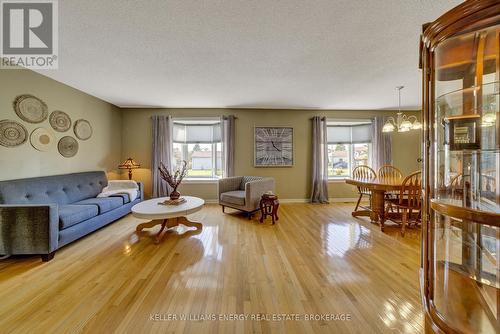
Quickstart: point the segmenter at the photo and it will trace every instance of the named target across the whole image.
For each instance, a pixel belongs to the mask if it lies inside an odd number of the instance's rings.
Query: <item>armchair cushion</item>
[[[241,179],[241,180],[239,188],[241,190],[245,190],[246,184],[250,182],[261,180],[263,179],[262,177],[254,176],[243,176]]]
[[[240,187],[242,177],[229,177],[227,178],[219,179],[218,184],[218,190],[219,194],[221,194],[229,191],[242,190]],[[219,198],[220,200],[220,195]]]
[[[60,228],[61,230],[70,227],[88,219],[92,218],[98,215],[98,209],[96,205],[63,205],[59,207],[59,214]]]
[[[232,191],[226,192],[221,194],[220,199],[223,202],[236,205],[243,206],[245,205],[245,195],[246,197],[245,191],[241,190],[235,190],[237,191]]]

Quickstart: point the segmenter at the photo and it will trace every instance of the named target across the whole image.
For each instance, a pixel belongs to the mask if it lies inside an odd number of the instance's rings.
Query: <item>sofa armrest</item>
[[[265,192],[270,191],[274,192],[275,188],[275,180],[272,178],[261,178],[263,179],[251,181],[246,183],[245,188],[245,205],[248,210],[254,210],[258,208],[261,197]]]
[[[59,229],[59,225],[58,204],[33,205],[0,205],[0,254],[6,255],[23,254],[48,254],[53,252],[58,249]]]
[[[234,177],[229,177],[221,179],[218,180],[218,198],[220,201],[220,195],[223,193],[230,191],[234,191],[239,190],[240,185],[243,178],[244,177],[238,176]]]
[[[144,183],[140,181],[137,181],[137,183],[139,187],[139,192],[140,200],[143,201],[144,201]]]

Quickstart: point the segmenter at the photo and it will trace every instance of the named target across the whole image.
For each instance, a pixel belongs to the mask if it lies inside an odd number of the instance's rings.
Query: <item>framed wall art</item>
[[[275,126],[269,127],[259,126],[255,126],[254,131],[254,167],[290,167],[294,165],[293,142],[293,127],[287,127]]]

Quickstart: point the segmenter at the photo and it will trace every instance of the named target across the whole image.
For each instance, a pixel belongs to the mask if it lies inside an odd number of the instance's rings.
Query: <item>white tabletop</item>
[[[164,219],[185,216],[200,211],[205,202],[200,198],[189,196],[180,196],[186,199],[186,202],[178,205],[160,205],[159,203],[169,199],[168,197],[156,198],[144,201],[133,206],[131,210],[134,217],[138,218],[154,220],[155,219]]]

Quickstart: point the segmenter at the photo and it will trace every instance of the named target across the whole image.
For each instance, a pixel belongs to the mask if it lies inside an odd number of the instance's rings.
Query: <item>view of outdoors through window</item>
[[[359,165],[369,165],[370,147],[370,143],[364,143],[360,144],[328,144],[328,174],[329,178],[342,177],[349,177],[352,170]]]
[[[182,160],[186,160],[188,170],[187,177],[196,178],[207,178],[222,177],[222,146],[220,142],[211,144],[199,143],[187,143],[189,144],[177,143],[173,143],[173,154],[175,167],[180,166]]]

